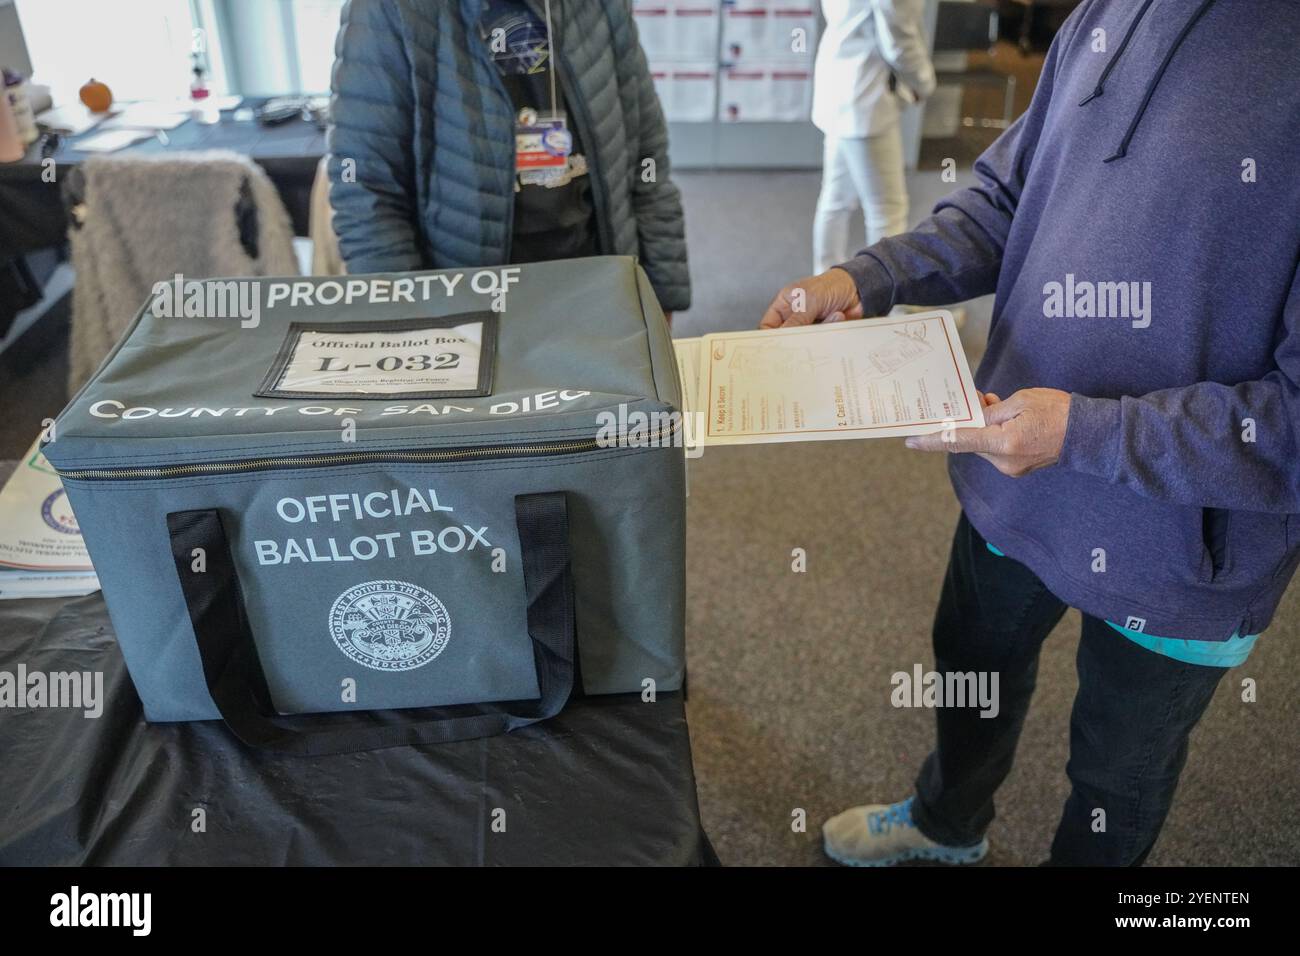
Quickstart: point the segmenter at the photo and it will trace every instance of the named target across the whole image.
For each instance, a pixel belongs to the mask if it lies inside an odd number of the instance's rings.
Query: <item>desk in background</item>
[[[168,146],[152,137],[110,155],[150,155],[223,149],[247,155],[267,172],[279,191],[298,235],[307,235],[311,189],[319,161],[326,150],[325,133],[310,122],[295,120],[274,127],[263,127],[253,120],[234,120],[227,111],[219,124],[204,125],[190,119],[167,133]],[[60,194],[62,182],[67,172],[90,155],[77,150],[77,141],[96,132],[92,130],[77,137],[66,138],[52,157],[56,164],[56,183],[43,182],[40,140],[21,161],[0,165],[0,222],[5,224],[0,236],[0,262],[64,242],[67,225]]]
[[[43,180],[42,139],[33,144],[23,159],[0,167],[0,342],[20,311],[36,304],[42,298],[42,290],[59,258],[46,250],[61,249],[66,238],[67,222],[61,191],[68,174],[90,155],[77,149],[77,142],[98,132],[92,129],[75,137],[65,137],[50,157],[55,161],[55,182]],[[202,124],[190,119],[166,133],[167,145],[154,136],[117,151],[111,155],[150,155],[223,149],[247,155],[265,170],[279,192],[297,235],[308,235],[311,191],[319,161],[326,150],[326,134],[313,123],[295,119],[277,126],[263,127],[254,120],[235,120],[231,112],[224,112],[220,123]],[[14,337],[22,330],[15,326]]]

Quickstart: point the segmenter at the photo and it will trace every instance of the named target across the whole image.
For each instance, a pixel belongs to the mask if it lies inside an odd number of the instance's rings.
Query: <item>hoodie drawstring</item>
[[[1126,156],[1129,145],[1153,95],[1175,53],[1198,21],[1216,0],[1203,0],[1174,40],[1160,65],[1149,81],[1142,100],[1131,120],[1126,132],[1114,153],[1102,161],[1108,163]],[[1105,82],[1127,47],[1139,24],[1154,0],[1144,0],[1143,4],[1131,22],[1120,45],[1103,71],[1094,90],[1079,103],[1081,107],[1103,95]]]
[[[1154,0],[1146,0],[1131,22],[1119,46],[1107,64],[1099,78],[1095,89],[1077,105],[1082,107],[1094,99],[1103,95],[1105,81],[1122,56],[1138,26]]]

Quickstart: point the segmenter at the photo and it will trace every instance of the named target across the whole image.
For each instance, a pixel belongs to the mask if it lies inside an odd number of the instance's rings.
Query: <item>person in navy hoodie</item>
[[[1070,606],[1083,618],[1067,772],[1072,787],[1050,850],[1050,864],[1137,865],[1145,861],[1167,816],[1195,727],[1226,669],[1242,662],[1270,621],[1300,558],[1300,184],[1295,165],[1300,113],[1300,3],[1280,0],[1086,0],[1066,22],[1049,51],[1030,109],[976,161],[977,186],[954,193],[912,231],[882,240],[841,265],[782,289],[761,320],[766,328],[886,314],[895,304],[938,305],[996,293],[987,350],[976,375],[988,425],[906,440],[911,448],[949,452],[949,474],[962,509],[932,631],[939,672],[999,672],[1002,706],[991,720],[973,708],[939,708],[936,746],[919,771],[913,795],[898,803],[854,807],[823,825],[825,852],[843,864],[882,865],[915,858],[972,863],[985,855],[996,790],[1009,772],[1032,693],[1040,644]]]

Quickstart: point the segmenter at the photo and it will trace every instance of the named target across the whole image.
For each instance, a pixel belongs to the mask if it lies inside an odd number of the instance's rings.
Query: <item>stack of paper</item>
[[[118,113],[101,124],[101,129],[108,130],[130,129],[135,130],[170,130],[179,126],[189,118],[190,105],[183,101],[154,103],[150,102],[136,102],[124,104]]]
[[[77,140],[73,146],[77,151],[103,153],[116,151],[146,139],[150,139],[154,134],[148,130],[134,129],[104,129],[82,139]]]
[[[86,594],[98,589],[99,585],[78,527],[57,474],[34,443],[0,492],[0,598],[73,596]]]
[[[688,421],[688,442],[701,446],[909,436],[984,425],[982,408],[951,312],[938,311],[874,319],[828,323],[782,329],[721,333],[674,341],[683,388],[683,410]]]
[[[115,109],[102,113],[94,113],[78,102],[64,106],[48,109],[36,115],[36,122],[47,129],[75,136],[88,131],[116,114]]]

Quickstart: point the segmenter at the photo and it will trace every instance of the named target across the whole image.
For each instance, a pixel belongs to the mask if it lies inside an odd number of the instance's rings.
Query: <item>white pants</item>
[[[823,180],[814,223],[814,273],[820,273],[848,259],[861,246],[849,244],[850,217],[859,206],[863,209],[866,228],[866,245],[906,230],[908,207],[900,126],[895,123],[889,130],[869,137],[837,138],[825,137]]]

